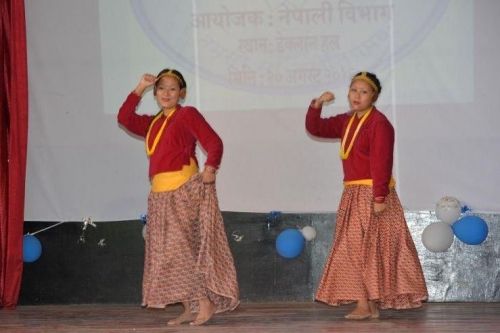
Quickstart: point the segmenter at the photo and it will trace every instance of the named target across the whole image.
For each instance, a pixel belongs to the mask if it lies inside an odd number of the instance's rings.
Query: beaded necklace
[[[150,125],[146,135],[145,142],[146,152],[148,157],[152,155],[154,152],[158,143],[169,120],[175,112],[177,108],[173,108],[168,110],[168,114],[155,137],[151,146],[150,148],[149,145],[149,137],[154,124],[157,120],[161,118],[164,113],[164,112],[159,113],[153,120]]]
[[[357,136],[362,125],[367,118],[371,112],[373,108],[364,114],[357,126],[347,149],[346,151],[345,147],[349,132],[350,132],[351,126],[354,120],[354,117],[356,117],[356,113],[353,114],[350,119],[345,133],[343,137],[341,142],[340,153],[339,153],[342,160],[343,160],[347,159],[353,146],[353,144]]]

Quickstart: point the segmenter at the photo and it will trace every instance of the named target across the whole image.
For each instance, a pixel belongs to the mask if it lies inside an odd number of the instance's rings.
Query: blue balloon
[[[291,259],[296,257],[300,255],[304,247],[305,241],[304,237],[300,231],[296,229],[286,229],[277,236],[276,242],[276,250],[282,257]]]
[[[28,235],[24,235],[23,242],[23,261],[27,263],[30,263],[35,261],[38,260],[41,255],[42,251],[42,247],[40,242],[35,236],[27,234]]]
[[[485,221],[481,218],[473,215],[469,215],[461,218],[455,222],[452,226],[453,231],[456,237],[466,244],[472,245],[476,245],[480,244],[487,238],[488,232],[488,227]]]

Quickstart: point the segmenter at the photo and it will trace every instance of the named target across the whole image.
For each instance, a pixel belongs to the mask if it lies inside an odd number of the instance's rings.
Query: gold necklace
[[[345,133],[341,141],[340,154],[341,159],[343,160],[347,159],[353,146],[353,144],[355,140],[362,125],[371,112],[373,108],[364,114],[357,126],[349,145],[346,152],[345,147],[346,143],[351,126],[354,120],[354,117],[356,117],[356,113],[353,114],[350,119]]]
[[[150,149],[149,144],[149,136],[154,124],[164,113],[164,112],[159,113],[153,120],[150,125],[146,135],[145,141],[146,151],[148,157],[152,155],[154,152],[162,134],[170,117],[175,113],[176,109],[177,108],[173,108],[168,114],[161,127],[155,137],[152,145]]]

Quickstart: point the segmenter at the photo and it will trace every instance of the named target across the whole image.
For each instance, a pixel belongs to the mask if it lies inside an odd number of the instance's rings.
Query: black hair
[[[170,72],[172,77],[176,77],[179,83],[180,89],[187,88],[187,85],[185,80],[182,74],[177,70],[173,69],[165,68],[158,73],[157,78],[161,77],[163,74],[168,73]],[[156,91],[159,80],[155,82],[154,88],[154,92],[156,95]]]
[[[370,72],[360,72],[355,75],[354,75],[353,79],[358,76],[363,74],[363,73],[374,83],[377,88],[378,92],[376,93],[379,95],[381,93],[382,89],[381,85],[379,80],[375,74]]]

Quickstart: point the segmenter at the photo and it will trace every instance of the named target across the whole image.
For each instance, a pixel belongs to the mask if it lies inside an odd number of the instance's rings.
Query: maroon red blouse
[[[373,179],[373,197],[385,197],[389,192],[389,182],[392,175],[394,140],[394,129],[384,114],[374,108],[362,126],[355,140],[351,151],[347,159],[342,160],[344,175],[344,181],[348,181],[364,179]],[[306,128],[312,135],[325,138],[342,138],[346,130],[347,126],[352,114],[348,113],[341,114],[327,118],[321,118],[321,108],[317,109],[310,105],[306,117]],[[347,147],[352,140],[352,136],[359,122],[359,118],[355,117],[345,146]]]
[[[185,106],[177,105],[177,109],[168,122],[163,132],[154,152],[150,157],[149,174],[150,178],[159,173],[181,170],[184,165],[189,165],[191,157],[196,160],[195,151],[196,141],[199,141],[204,150],[207,152],[207,159],[205,164],[213,167],[218,168],[220,164],[223,152],[223,144],[221,139],[204,118],[197,109],[191,106]],[[154,117],[149,115],[137,115],[136,109],[141,97],[131,92],[122,105],[118,114],[118,123],[132,133],[145,138],[149,127]],[[148,147],[151,147],[156,136],[166,117],[162,115],[154,124],[149,137]]]

